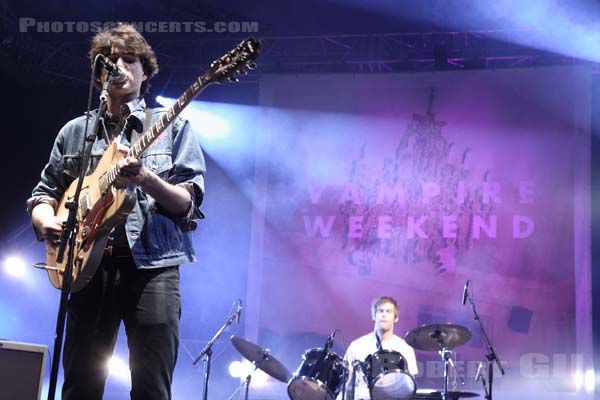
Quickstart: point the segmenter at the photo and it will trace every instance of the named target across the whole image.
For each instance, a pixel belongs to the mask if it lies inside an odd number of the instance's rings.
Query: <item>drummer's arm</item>
[[[344,387],[346,391],[346,399],[353,399],[352,386],[352,381],[354,372],[354,368],[353,364],[355,360],[353,355],[351,353],[351,349],[349,348],[344,356],[344,360],[347,364],[348,371],[346,381]],[[341,399],[341,393],[338,397],[338,399]]]
[[[346,385],[345,386],[347,391],[351,391],[352,389],[352,380],[354,372],[353,368],[352,363],[349,363],[348,366],[348,372],[347,376]]]
[[[348,374],[345,387],[346,393],[346,400],[353,400],[354,398],[353,393],[352,380],[354,372],[351,364],[349,364],[348,367]],[[341,393],[339,397],[338,395],[338,399],[341,399]]]

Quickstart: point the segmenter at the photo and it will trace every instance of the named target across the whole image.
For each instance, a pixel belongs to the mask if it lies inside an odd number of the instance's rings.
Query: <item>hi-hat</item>
[[[481,396],[477,393],[464,391],[448,391],[446,400],[457,400],[461,398],[468,398]],[[443,396],[443,392],[439,392],[442,394]]]
[[[282,382],[286,382],[290,379],[291,375],[287,369],[276,358],[272,356],[268,350],[264,350],[259,346],[245,339],[232,335],[231,340],[232,344],[240,354],[257,367],[275,379]]]
[[[435,390],[425,389],[418,389],[414,395],[413,400],[444,400],[444,392]],[[478,393],[462,391],[449,391],[448,395],[446,400],[457,400],[461,398],[468,398],[480,396]]]
[[[459,346],[467,342],[471,337],[471,333],[468,328],[456,324],[446,323],[444,324],[427,324],[409,331],[405,336],[406,342],[411,346],[416,349],[428,351],[438,351],[442,349],[450,350]]]

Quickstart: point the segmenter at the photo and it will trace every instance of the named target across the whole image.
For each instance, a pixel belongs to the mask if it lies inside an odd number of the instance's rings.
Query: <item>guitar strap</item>
[[[145,113],[145,117],[143,125],[141,132],[139,132],[135,129],[132,129],[129,136],[129,146],[131,146],[135,143],[137,142],[138,138],[150,128],[152,123],[152,116],[154,109],[152,108],[146,108]]]
[[[150,128],[152,121],[153,108],[149,108],[148,106],[145,111],[145,119],[144,121],[142,133],[144,133]]]

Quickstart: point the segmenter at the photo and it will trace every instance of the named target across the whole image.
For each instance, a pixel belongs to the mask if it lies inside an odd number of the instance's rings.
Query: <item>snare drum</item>
[[[416,390],[416,385],[413,377],[408,371],[408,367],[405,359],[399,352],[386,350],[382,350],[368,356],[362,365],[363,371],[368,384],[372,400],[409,400],[413,398]]]
[[[333,352],[323,350],[320,348],[314,348],[306,351],[303,356],[303,362],[293,376],[288,385],[288,391],[289,397],[293,400],[334,400],[342,388],[344,383],[344,378],[347,374],[347,368],[341,358]]]

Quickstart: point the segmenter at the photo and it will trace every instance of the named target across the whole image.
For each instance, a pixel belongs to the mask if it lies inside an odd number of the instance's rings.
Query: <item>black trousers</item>
[[[72,294],[69,301],[63,363],[64,381],[62,392],[62,400],[102,400],[105,384],[108,373],[108,361],[112,355],[117,338],[120,322],[124,321],[129,351],[129,364],[131,371],[131,400],[171,400],[171,385],[178,352],[181,306],[179,286],[179,271],[178,266],[144,270],[137,270],[131,258],[105,256],[91,282],[79,292]]]

